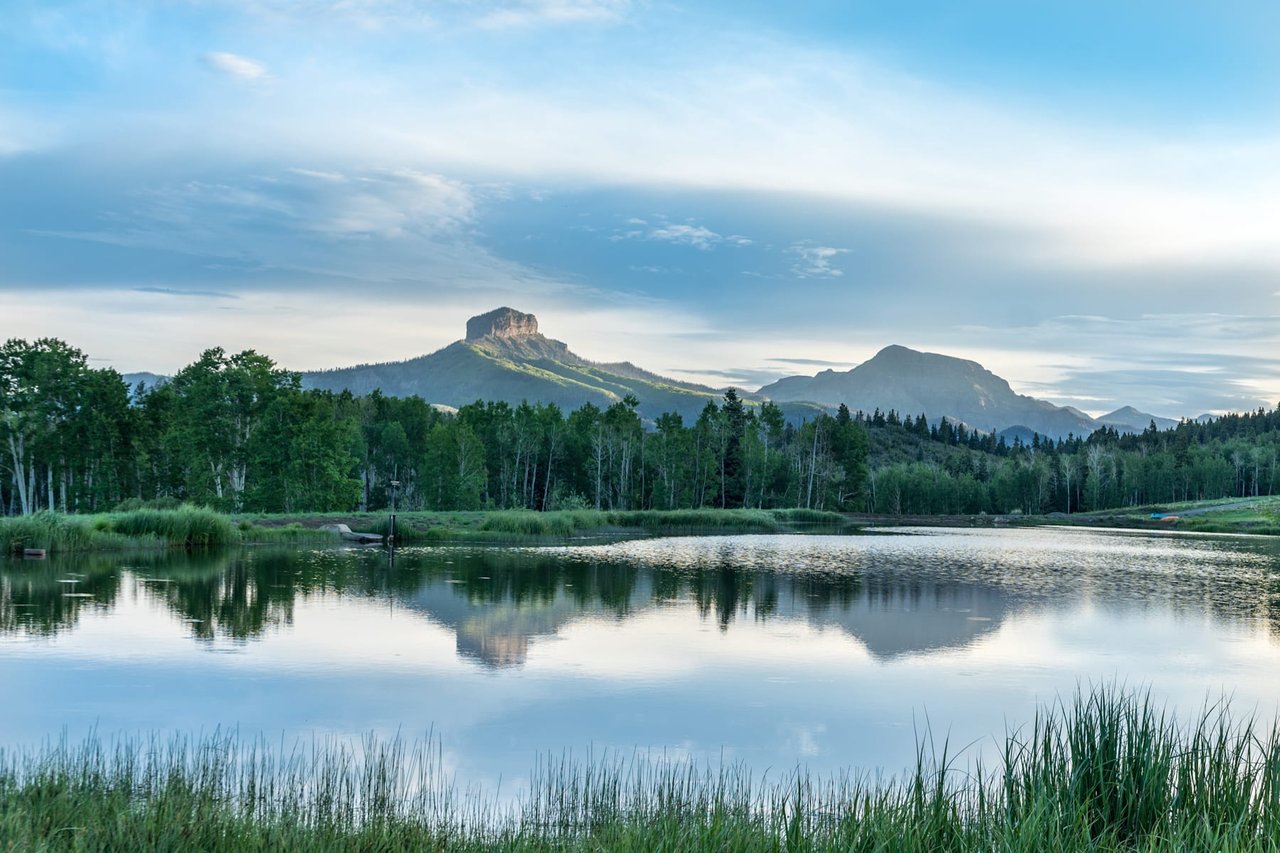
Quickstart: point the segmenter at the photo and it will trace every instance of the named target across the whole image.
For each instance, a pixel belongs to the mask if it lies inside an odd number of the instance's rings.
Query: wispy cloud
[[[705,251],[710,249],[722,239],[720,235],[703,226],[698,226],[682,224],[672,224],[650,230],[647,234],[647,239],[663,241],[680,244],[686,244]]]
[[[497,7],[479,17],[476,22],[479,27],[520,27],[543,24],[591,22],[606,23],[622,20],[631,6],[630,0],[517,0],[513,2],[497,3]]]
[[[775,357],[766,359],[767,362],[774,363],[804,366],[831,367],[842,367],[846,368],[851,366],[849,362],[845,361],[834,361],[822,359],[810,358],[800,358]]]
[[[792,269],[797,276],[804,278],[831,278],[844,276],[844,271],[832,263],[839,255],[847,253],[849,249],[798,243],[792,246],[790,251],[799,258]]]
[[[238,299],[239,297],[234,294],[216,291],[182,289],[162,287],[149,287],[133,287],[134,292],[180,297],[212,298],[217,299]]]
[[[203,55],[206,64],[215,71],[238,80],[248,82],[254,82],[262,80],[269,76],[266,66],[256,61],[234,53],[226,52],[210,52]]]
[[[472,27],[493,29],[581,23],[611,23],[624,19],[632,7],[632,0],[462,0],[302,0],[194,0],[200,2],[237,8],[263,18],[308,23],[352,25],[368,31],[401,30],[418,30],[443,27]]]
[[[1024,378],[1018,390],[1099,413],[1127,404],[1170,417],[1195,416],[1206,410],[1218,411],[1273,407],[1280,396],[1280,356],[1270,355],[1280,352],[1280,316],[1212,314],[1149,314],[1130,318],[1094,316],[1059,316],[1030,326],[972,327],[968,333],[984,337],[990,346],[1005,349],[1001,370],[1008,376],[1025,375],[1027,361],[1042,360],[1046,374],[1037,379]]]
[[[221,268],[230,274],[305,273],[319,280],[410,280],[452,269],[455,275],[484,278],[513,267],[479,246],[465,233],[474,216],[475,197],[470,186],[432,173],[411,170],[345,171],[303,168],[278,170],[258,175],[164,183],[137,191],[124,207],[99,215],[94,227],[77,230],[30,229],[25,233],[196,257],[205,269]]]
[[[723,235],[703,225],[690,223],[671,223],[663,221],[650,228],[633,229],[616,233],[611,237],[614,241],[625,240],[641,240],[656,241],[689,246],[704,251],[709,251],[719,245],[726,245],[736,247],[744,247],[752,245],[754,240],[739,234]],[[647,225],[646,220],[631,218],[626,221],[630,225]]]

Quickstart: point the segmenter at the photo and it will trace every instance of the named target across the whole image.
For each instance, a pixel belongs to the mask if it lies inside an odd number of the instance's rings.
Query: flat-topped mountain
[[[806,401],[830,407],[844,403],[852,409],[865,411],[894,409],[903,415],[926,414],[931,421],[944,417],[984,431],[998,431],[1017,425],[1046,436],[1086,435],[1096,428],[1094,420],[1083,412],[1016,393],[1007,381],[973,361],[891,345],[883,349],[868,361],[846,372],[823,371],[814,376],[791,376],[761,388],[758,393],[775,401]]]
[[[605,408],[632,394],[640,401],[639,412],[650,420],[666,412],[678,412],[688,420],[695,419],[709,400],[720,401],[722,390],[663,377],[627,363],[594,363],[576,354],[564,343],[541,335],[536,316],[505,307],[471,318],[466,325],[466,337],[434,353],[402,362],[367,365],[302,374],[303,387],[338,390],[347,389],[360,396],[379,389],[388,396],[419,396],[432,403],[459,406],[481,400],[518,404],[522,401],[553,403],[564,409],[573,409],[589,402]]]
[[[466,341],[478,341],[488,338],[521,338],[540,337],[535,315],[523,313],[507,307],[503,307],[469,319],[466,328]]]

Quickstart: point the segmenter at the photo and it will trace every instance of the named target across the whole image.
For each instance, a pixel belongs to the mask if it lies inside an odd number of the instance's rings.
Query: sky
[[[596,361],[628,360],[670,376],[754,389],[781,376],[852,367],[891,343],[978,360],[1023,392],[1099,414],[1124,405],[1175,418],[1280,402],[1280,51],[1280,3],[1129,0],[830,2],[576,0],[8,0],[0,4],[0,338],[58,336],[120,371],[174,372],[209,347],[257,350],[296,370],[411,358],[459,339],[467,317],[503,305],[537,314],[543,331]]]

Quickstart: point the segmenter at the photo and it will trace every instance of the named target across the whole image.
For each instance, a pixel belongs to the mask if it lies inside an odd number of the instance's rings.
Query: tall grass
[[[807,510],[705,509],[613,511],[571,510],[542,512],[526,511],[503,511],[489,514],[479,528],[484,531],[535,536],[570,536],[593,532],[634,529],[662,532],[680,531],[691,532],[725,531],[774,532],[784,529],[786,525],[798,523],[837,526],[845,524],[846,520],[836,513]]]
[[[518,542],[530,539],[568,538],[592,534],[624,534],[631,531],[662,533],[779,532],[798,525],[840,528],[848,522],[838,513],[799,509],[687,509],[620,511],[568,510],[541,512],[518,510],[483,512],[410,512],[397,515],[397,539],[402,545],[465,540]],[[0,518],[0,554],[19,553],[25,548],[42,548],[54,551],[90,551],[152,546],[212,548],[243,543],[300,543],[333,541],[336,537],[313,526],[304,527],[289,516],[243,516],[237,520],[207,508],[184,505],[169,507],[128,504],[114,512],[90,516],[44,513],[31,516]],[[340,518],[358,529],[387,535],[390,526],[386,514],[303,515],[313,525]]]
[[[227,516],[206,508],[185,505],[173,510],[141,509],[106,516],[111,530],[127,536],[153,536],[167,543],[188,548],[211,548],[240,543],[239,532]]]
[[[459,791],[449,780],[434,746],[367,740],[357,749],[335,744],[275,752],[221,735],[202,740],[54,743],[36,751],[0,753],[0,848],[55,850],[199,849],[204,850],[660,850],[1273,850],[1280,846],[1280,737],[1217,706],[1183,723],[1144,696],[1104,686],[1044,710],[1029,728],[1007,732],[997,767],[961,766],[953,755],[920,746],[915,770],[895,779],[845,774],[820,779],[802,771],[762,780],[738,765],[715,767],[655,760],[644,754],[582,761],[549,759],[534,770],[529,790],[514,803],[503,804],[474,790]]]
[[[167,546],[195,549],[215,548],[242,542],[241,534],[228,517],[206,508],[184,505],[174,509],[141,509],[88,516],[43,512],[28,516],[0,518],[0,554],[21,553],[24,549],[35,548],[61,552],[121,549],[130,547]]]
[[[50,512],[40,512],[32,515],[0,518],[0,556],[8,554],[21,554],[24,549],[41,549],[53,551],[80,551],[117,549],[129,546],[131,542],[127,536],[114,532],[103,516],[73,516]],[[156,544],[154,537],[148,537],[146,544]]]

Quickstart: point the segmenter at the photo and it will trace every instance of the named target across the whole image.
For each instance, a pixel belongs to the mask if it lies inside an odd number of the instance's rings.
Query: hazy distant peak
[[[986,373],[990,373],[977,362],[937,353],[916,350],[902,345],[892,344],[883,348],[866,363],[884,366],[903,367],[919,367],[931,365],[947,365],[953,368],[962,367]]]
[[[1120,432],[1140,432],[1145,429],[1153,422],[1161,429],[1167,429],[1175,427],[1178,422],[1173,419],[1147,413],[1127,405],[1097,419],[1098,424],[1115,428]]]
[[[537,319],[534,315],[521,312],[508,307],[501,307],[469,319],[466,328],[466,340],[472,342],[488,338],[524,338],[539,336]]]
[[[1082,413],[1070,411],[1016,393],[1006,381],[977,362],[936,353],[920,352],[898,344],[884,348],[868,361],[844,373],[825,371],[815,376],[791,376],[761,388],[758,393],[777,402],[809,402],[831,407],[842,403],[865,412],[877,408],[915,416],[923,412],[932,423],[942,417],[977,429],[998,431],[1013,424],[1043,435],[1087,434],[1093,430],[1093,420]]]

